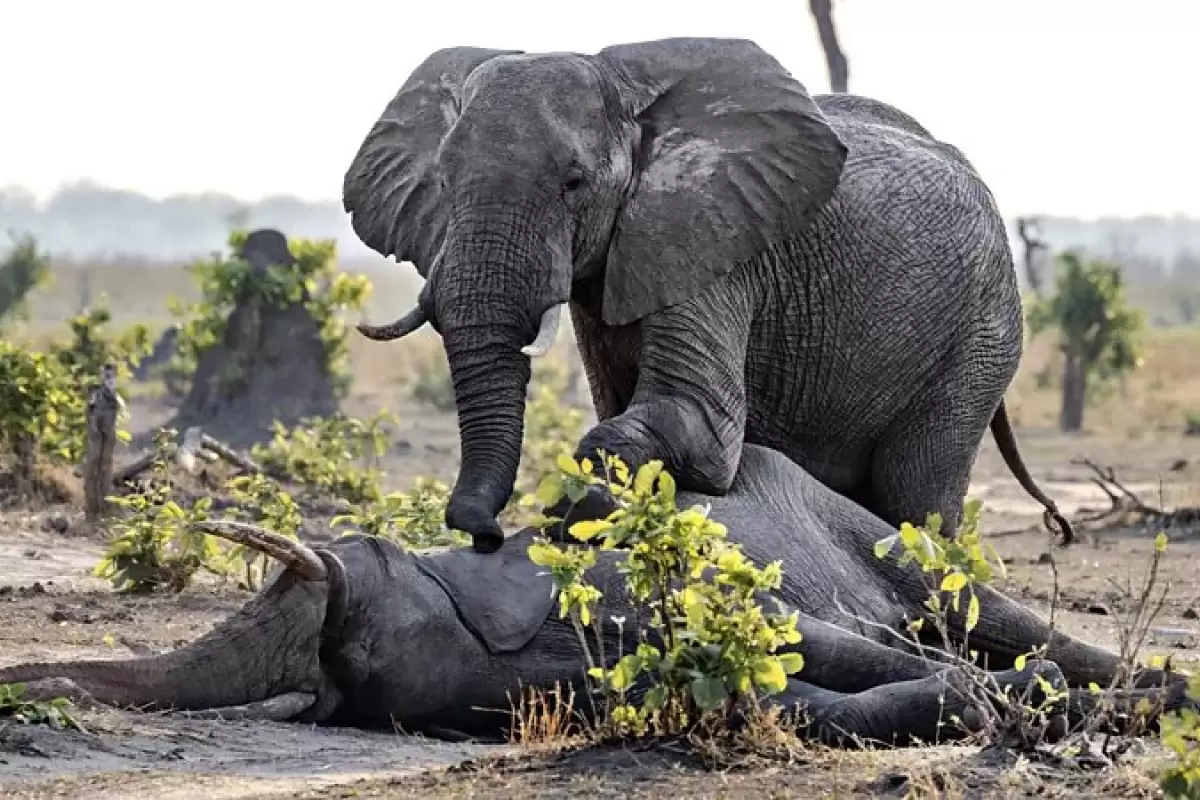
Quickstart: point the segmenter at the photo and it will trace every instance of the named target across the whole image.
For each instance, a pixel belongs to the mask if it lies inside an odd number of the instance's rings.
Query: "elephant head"
[[[227,520],[201,522],[199,529],[274,557],[283,566],[255,597],[201,638],[168,653],[130,659],[88,659],[0,666],[0,683],[30,683],[33,694],[60,692],[117,706],[212,712],[213,716],[390,724],[391,716],[418,719],[444,707],[447,699],[466,693],[500,703],[510,688],[499,676],[483,680],[498,658],[522,652],[546,624],[558,599],[549,575],[526,557],[525,547],[506,548],[497,561],[464,548],[424,555],[404,551],[387,541],[352,533],[318,549],[247,523]],[[533,672],[554,660],[535,650],[527,656]],[[563,648],[573,641],[573,631],[562,628]],[[523,538],[530,544],[536,531],[528,529]]]
[[[830,197],[840,177],[847,150],[805,90],[776,60],[750,41],[727,39],[673,39],[609,47],[594,55],[455,48],[434,52],[415,70],[367,135],[344,178],[344,206],[361,241],[385,256],[411,261],[426,280],[415,309],[391,325],[359,327],[368,338],[397,339],[430,322],[443,337],[455,389],[463,462],[446,514],[448,525],[473,534],[478,549],[498,548],[502,535],[495,518],[511,494],[519,461],[529,358],[543,354],[553,342],[564,304],[573,300],[606,326],[625,326],[689,298],[797,232]]]

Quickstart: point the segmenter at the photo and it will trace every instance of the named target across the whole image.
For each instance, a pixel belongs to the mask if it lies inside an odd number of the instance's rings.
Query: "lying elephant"
[[[581,655],[573,628],[559,616],[550,578],[525,555],[536,531],[518,532],[497,555],[481,555],[468,548],[423,555],[406,553],[387,540],[352,534],[316,550],[243,523],[212,523],[214,532],[269,553],[287,566],[253,600],[196,642],[170,653],[138,659],[27,664],[0,668],[0,683],[65,678],[97,700],[111,704],[166,709],[220,709],[222,713],[368,727],[398,725],[409,731],[454,731],[483,738],[506,736],[510,700],[525,686],[572,684],[582,678]],[[888,524],[830,490],[778,452],[748,446],[732,492],[720,498],[681,493],[680,504],[706,503],[755,562],[782,559],[785,578],[777,598],[799,610],[803,670],[773,702],[804,705],[807,734],[835,744],[857,738],[892,743],[950,738],[962,733],[938,724],[955,713],[970,726],[977,717],[965,694],[945,689],[964,673],[896,646],[907,615],[917,617],[926,594],[915,569],[876,559],[871,546],[894,531]],[[1031,611],[988,588],[981,587],[982,613],[970,644],[988,659],[1002,685],[1025,686],[1036,667],[1011,670],[1015,657],[1048,640],[1048,625]],[[1107,684],[1119,669],[1116,655],[1057,632],[1038,674],[1061,685]],[[623,599],[616,552],[603,552],[589,576],[607,595],[597,614],[602,620],[636,613]],[[1139,688],[1124,703],[1146,698],[1173,708],[1184,702],[1183,679],[1149,669],[1139,678]],[[1088,712],[1094,703],[1087,689],[1074,689],[1066,709],[1071,716]],[[607,624],[605,653],[618,653],[617,627]]]
[[[989,427],[1012,473],[1071,539],[1069,525],[1027,474],[1002,400],[1022,357],[1022,306],[1005,224],[985,183],[964,154],[891,105],[850,94],[813,96],[774,58],[750,40],[680,38],[615,45],[592,55],[454,47],[433,52],[415,69],[369,131],[345,175],[342,202],[361,241],[384,256],[412,262],[426,281],[415,309],[391,325],[359,327],[371,339],[395,340],[429,322],[441,334],[453,378],[463,461],[445,516],[448,526],[470,533],[478,548],[495,550],[504,538],[496,517],[510,497],[520,458],[528,358],[546,353],[568,302],[599,421],[580,441],[577,455],[617,454],[633,469],[659,458],[684,489],[720,496],[730,489],[745,441],[781,450],[826,484],[896,525],[939,511],[953,530],[980,443]]]

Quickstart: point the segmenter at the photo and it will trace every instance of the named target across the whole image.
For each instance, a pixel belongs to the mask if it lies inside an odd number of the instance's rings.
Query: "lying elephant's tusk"
[[[541,318],[537,334],[533,342],[523,348],[521,352],[531,358],[541,357],[547,354],[556,340],[562,312],[567,303],[558,303],[545,310]]]
[[[321,581],[326,579],[328,571],[323,561],[312,549],[301,543],[251,524],[230,520],[208,520],[195,524],[200,531],[226,539],[266,554],[278,560],[286,567],[308,580]]]
[[[422,306],[419,304],[404,316],[389,325],[375,326],[360,323],[356,327],[361,334],[373,340],[380,341],[388,341],[401,338],[417,330],[427,322],[428,318]]]
[[[176,716],[192,719],[222,720],[227,721],[246,720],[282,722],[292,719],[310,708],[316,700],[316,695],[310,693],[288,692],[264,700],[241,705],[227,706],[198,710],[186,710],[171,712]]]

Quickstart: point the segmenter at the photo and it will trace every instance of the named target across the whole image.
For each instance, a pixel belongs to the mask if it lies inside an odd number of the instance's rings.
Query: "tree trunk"
[[[1060,431],[1073,433],[1081,431],[1086,397],[1086,375],[1081,354],[1072,350],[1064,351],[1062,387],[1062,402],[1060,414]]]
[[[85,501],[84,505],[85,515],[88,520],[95,521],[108,509],[107,499],[112,489],[113,455],[116,439],[116,425],[119,403],[116,388],[116,374],[114,365],[105,365],[101,372],[101,385],[89,390],[87,402],[87,428],[86,451],[83,469]]]
[[[817,27],[822,47],[826,58],[830,81],[831,91],[837,93],[845,93],[849,91],[848,86],[849,71],[847,58],[841,49],[833,16],[832,0],[810,0],[810,10]]]

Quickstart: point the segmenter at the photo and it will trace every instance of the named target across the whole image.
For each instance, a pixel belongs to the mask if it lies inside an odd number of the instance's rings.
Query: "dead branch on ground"
[[[1146,503],[1142,498],[1117,479],[1113,468],[1100,465],[1087,458],[1072,459],[1071,464],[1089,468],[1094,474],[1091,480],[1109,499],[1110,507],[1083,517],[1082,522],[1099,523],[1109,526],[1120,524],[1139,524],[1145,527],[1155,527],[1161,530],[1200,524],[1200,507],[1184,506],[1169,510]]]

